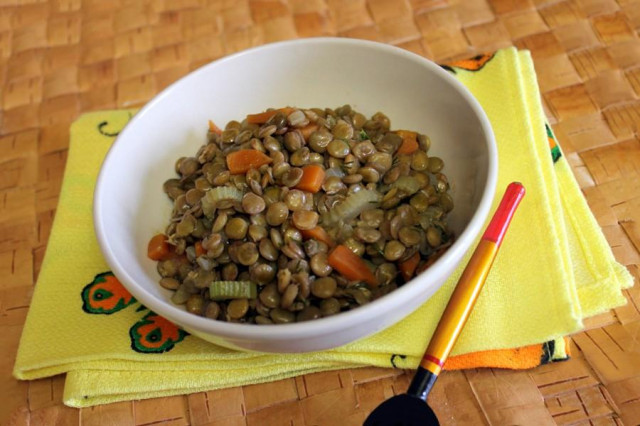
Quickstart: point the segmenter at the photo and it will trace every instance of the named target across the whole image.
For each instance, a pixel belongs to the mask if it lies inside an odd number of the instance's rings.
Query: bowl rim
[[[326,335],[348,327],[352,320],[361,317],[375,317],[386,310],[379,308],[398,305],[403,300],[410,299],[425,291],[421,282],[446,271],[448,262],[455,259],[462,260],[465,252],[471,248],[476,238],[481,234],[482,228],[491,208],[496,189],[498,170],[498,156],[495,136],[487,115],[476,99],[464,85],[433,61],[398,47],[379,42],[337,37],[315,37],[276,42],[254,47],[214,60],[183,76],[156,95],[139,110],[112,143],[99,170],[93,197],[93,215],[94,229],[103,257],[114,273],[131,294],[146,307],[185,328],[239,340],[266,341]],[[189,313],[165,300],[151,295],[138,284],[121,264],[109,243],[109,234],[104,226],[103,213],[104,182],[115,152],[125,145],[122,141],[128,138],[132,124],[143,119],[157,104],[180,88],[186,79],[191,79],[225,63],[261,51],[286,48],[302,45],[327,45],[331,44],[376,50],[388,55],[401,57],[417,63],[432,72],[447,83],[463,97],[478,118],[485,137],[488,159],[486,184],[476,210],[462,232],[447,251],[422,274],[385,296],[360,307],[328,317],[299,323],[263,325],[232,323],[214,320]]]

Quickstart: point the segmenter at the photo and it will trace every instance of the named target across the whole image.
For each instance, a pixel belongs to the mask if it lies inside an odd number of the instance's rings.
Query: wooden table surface
[[[139,1],[67,0],[0,0],[0,332],[0,424],[121,425],[181,424],[240,425],[358,425],[376,404],[407,384],[412,372],[371,368],[314,374],[267,384],[158,399],[119,403],[80,410],[62,406],[63,376],[22,383],[11,377],[18,342],[47,244],[56,207],[67,154],[70,123],[85,111],[140,106],[166,86],[200,65],[245,48],[284,39],[325,35],[371,39],[397,45],[441,63],[512,45],[531,50],[537,69],[545,110],[589,204],[617,258],[638,280],[640,259],[640,0],[161,0]],[[586,321],[587,330],[572,336],[572,360],[523,372],[485,369],[443,373],[430,400],[445,424],[541,424],[640,425],[640,285],[625,292],[628,305]]]

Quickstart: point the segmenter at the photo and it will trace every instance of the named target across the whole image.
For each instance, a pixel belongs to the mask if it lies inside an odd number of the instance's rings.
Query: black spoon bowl
[[[525,193],[524,187],[519,183],[513,182],[507,188],[499,205],[457,284],[417,370],[407,392],[388,399],[371,412],[365,421],[364,426],[423,426],[440,425],[437,417],[427,402],[427,397],[470,314],[487,277],[514,213]]]
[[[393,397],[385,401],[374,410],[365,421],[364,426],[426,426],[439,425],[439,422],[434,412],[428,404],[417,396],[413,396],[405,393]]]

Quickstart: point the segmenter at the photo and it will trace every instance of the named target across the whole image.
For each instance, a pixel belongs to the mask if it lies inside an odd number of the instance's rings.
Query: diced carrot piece
[[[307,141],[313,132],[315,132],[319,128],[317,124],[315,123],[309,123],[308,125],[300,129],[300,130],[305,141]]]
[[[287,116],[293,112],[295,108],[286,107],[273,110],[267,111],[260,113],[247,115],[247,122],[251,124],[265,124],[268,120],[279,112],[283,113]]]
[[[336,271],[349,280],[356,281],[363,281],[373,287],[377,287],[378,283],[373,273],[361,258],[344,245],[338,245],[331,252],[328,257],[328,263]]]
[[[197,241],[194,245],[195,253],[196,257],[199,257],[205,254],[206,252],[206,251],[203,247],[201,242],[199,241]]]
[[[406,282],[410,280],[414,276],[415,272],[420,260],[420,256],[419,252],[415,252],[413,256],[403,262],[399,263],[399,269],[405,281]]]
[[[222,134],[222,129],[221,129],[211,120],[209,120],[208,123],[210,132],[213,133],[220,135]]]
[[[315,193],[319,191],[324,181],[325,177],[325,173],[324,169],[320,166],[316,164],[310,164],[302,168],[303,174],[301,179],[295,187],[298,189],[310,192]]]
[[[301,233],[304,239],[314,239],[322,242],[326,244],[330,247],[333,247],[335,243],[325,229],[319,226],[317,226],[309,230],[300,230]]]
[[[401,145],[397,151],[397,154],[411,154],[419,149],[417,138],[417,133],[412,131],[403,130],[399,130],[395,132],[402,137],[403,141]]]
[[[247,122],[253,124],[263,124],[265,123],[272,117],[277,113],[277,110],[271,110],[273,111],[268,111],[260,113],[247,115]]]
[[[243,149],[229,153],[226,157],[227,166],[231,174],[243,174],[252,168],[257,169],[262,165],[271,163],[273,160],[265,154],[259,151],[251,149]]]
[[[158,261],[168,259],[172,254],[169,245],[167,241],[167,237],[163,234],[157,234],[151,238],[148,244],[148,249],[147,254],[150,259]]]

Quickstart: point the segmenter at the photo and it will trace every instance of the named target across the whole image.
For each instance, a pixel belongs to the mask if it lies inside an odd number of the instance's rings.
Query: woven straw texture
[[[0,300],[0,424],[170,425],[359,425],[377,403],[406,388],[413,372],[371,368],[314,374],[272,383],[182,396],[114,404],[79,410],[61,405],[63,377],[21,383],[11,377],[17,346],[54,217],[67,153],[70,123],[84,111],[142,105],[164,87],[200,65],[245,48],[283,39],[327,35],[372,39],[396,45],[441,62],[513,45],[532,50],[546,113],[586,197],[618,260],[639,280],[640,266],[640,0],[154,0],[148,1],[56,0],[50,1],[0,0]],[[521,372],[485,369],[443,373],[429,400],[444,424],[543,424],[638,425],[640,421],[640,284],[624,292],[630,302],[625,306],[587,321],[587,330],[572,337],[572,360]]]

